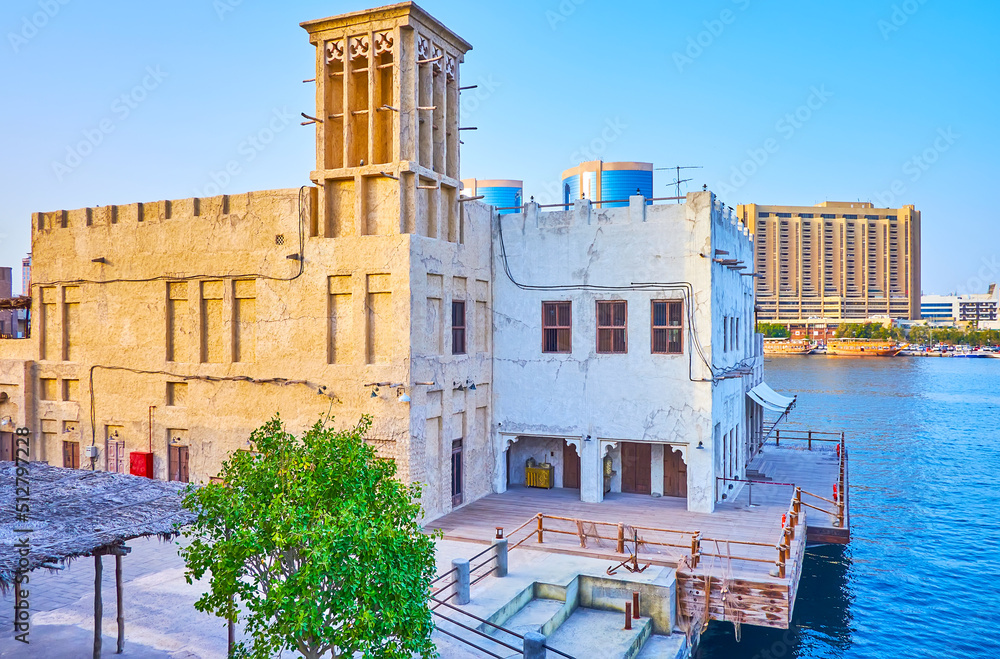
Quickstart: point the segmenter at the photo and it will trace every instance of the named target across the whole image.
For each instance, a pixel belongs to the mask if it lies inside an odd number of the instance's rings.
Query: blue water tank
[[[648,199],[653,198],[653,163],[635,162],[612,162],[592,161],[583,163],[563,173],[563,202],[569,207],[576,199],[583,198],[602,202],[602,207],[622,207],[628,205],[628,198],[638,193]]]
[[[523,206],[523,182],[519,180],[489,180],[467,179],[462,181],[464,189],[463,194],[467,197],[483,196],[482,202],[496,208],[507,209],[498,211],[501,215],[521,212],[513,207]]]

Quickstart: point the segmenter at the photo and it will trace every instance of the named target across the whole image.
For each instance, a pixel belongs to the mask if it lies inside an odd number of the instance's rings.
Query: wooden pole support
[[[95,631],[94,629],[93,656],[94,659],[100,659],[102,647],[102,625],[103,607],[101,591],[102,581],[102,555],[96,552],[94,556],[95,562],[95,582],[94,605]]]
[[[691,543],[691,559],[692,557],[691,567],[695,569],[698,565],[700,553],[700,531],[696,531],[692,536]]]
[[[537,543],[543,543],[543,518],[544,520],[543,514],[539,513],[537,517],[538,517],[537,526]]]
[[[801,487],[796,487],[794,500],[793,507],[796,517],[800,513],[801,505],[802,492]]]
[[[123,609],[123,581],[122,556],[119,552],[115,554],[116,584],[116,599],[117,621],[117,645],[116,654],[122,654],[124,650],[125,632],[125,621]]]
[[[621,554],[625,554],[624,541],[624,524],[620,523],[617,526],[617,553]]]

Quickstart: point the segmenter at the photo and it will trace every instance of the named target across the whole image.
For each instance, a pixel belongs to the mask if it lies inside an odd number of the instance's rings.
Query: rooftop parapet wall
[[[299,227],[307,237],[315,225],[316,189],[308,188],[261,191],[205,198],[193,198],[36,213],[32,215],[32,250],[35,257],[34,284],[58,281],[83,280],[139,279],[154,277],[187,277],[208,272],[232,276],[262,274],[277,277],[290,277],[296,273],[297,264],[285,257],[299,252]]]

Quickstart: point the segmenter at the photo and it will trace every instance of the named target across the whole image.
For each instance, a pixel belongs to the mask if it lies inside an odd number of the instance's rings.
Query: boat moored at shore
[[[813,344],[808,340],[800,339],[778,338],[764,338],[764,354],[768,356],[783,355],[809,355],[814,349]]]
[[[893,341],[857,338],[841,338],[839,339],[830,339],[827,344],[827,354],[841,356],[891,357],[896,356],[905,348]]]

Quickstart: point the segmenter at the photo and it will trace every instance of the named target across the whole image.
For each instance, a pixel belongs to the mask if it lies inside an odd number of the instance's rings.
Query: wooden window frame
[[[600,300],[595,302],[596,338],[596,354],[628,354],[628,308],[626,300]],[[624,305],[625,311],[625,320],[623,326],[602,326],[600,323],[600,309],[602,304],[607,304],[611,305],[618,304]],[[601,330],[622,330],[624,334],[624,349],[621,351],[601,351],[600,346]]]
[[[464,483],[465,479],[464,450],[464,439],[458,439],[452,441],[451,462],[451,499],[453,507],[458,507],[464,503]],[[457,471],[456,468],[456,459],[457,461]]]
[[[684,343],[683,339],[684,325],[684,304],[683,300],[660,299],[651,301],[650,310],[650,346],[651,354],[674,355],[684,355]],[[660,326],[655,324],[655,304],[666,304],[666,325]],[[655,349],[655,334],[657,330],[663,330],[667,332],[665,350],[659,351]],[[677,351],[670,351],[669,331],[677,329],[680,333],[680,349]],[[670,325],[670,305],[675,304],[680,305],[680,325]]]
[[[78,441],[63,440],[63,467],[65,468],[80,469],[80,445]],[[67,453],[67,449],[72,449],[71,453]],[[67,461],[67,457],[71,457],[69,461]],[[70,461],[70,465],[66,463]]]
[[[467,354],[468,305],[465,300],[452,300],[451,318],[452,340],[452,355],[463,355]],[[460,304],[462,310],[461,317],[462,325],[456,325],[456,304]],[[458,341],[458,337],[461,337],[461,348],[459,351]]]
[[[168,444],[168,481],[190,483],[190,478],[189,468],[190,456],[189,445]],[[180,460],[183,453],[185,460]]]
[[[572,301],[542,301],[542,352],[548,354],[572,354]],[[558,312],[559,305],[564,305],[568,307],[569,311],[568,325],[559,325],[558,322],[559,310]],[[555,306],[556,325],[546,325],[546,313],[547,309],[550,305]],[[558,348],[554,350],[546,350],[547,342],[547,332],[551,330],[556,332],[555,344]],[[567,344],[569,349],[563,350],[559,350],[559,331],[566,331],[568,334]]]

